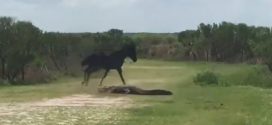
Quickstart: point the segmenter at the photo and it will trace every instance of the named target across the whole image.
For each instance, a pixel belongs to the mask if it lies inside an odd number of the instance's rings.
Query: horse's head
[[[136,45],[133,43],[131,43],[126,45],[125,44],[124,48],[126,51],[127,57],[131,58],[135,63],[137,60]]]

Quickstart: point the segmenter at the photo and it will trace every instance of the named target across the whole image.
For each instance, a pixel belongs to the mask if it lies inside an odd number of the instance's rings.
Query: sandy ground
[[[92,95],[85,95],[81,94],[83,95],[74,95],[60,98],[50,99],[45,99],[41,101],[34,102],[20,103],[0,103],[0,118],[1,116],[10,115],[15,115],[23,111],[31,110],[39,108],[50,107],[83,107],[81,106],[88,107],[105,107],[103,108],[110,107],[112,108],[117,107],[121,107],[126,108],[130,107],[133,103],[133,102],[130,98],[126,97],[96,97]]]
[[[100,97],[84,94],[79,95],[74,95],[60,98],[50,99],[45,99],[41,101],[22,103],[0,103],[0,125],[72,125],[85,124],[89,125],[102,124],[118,124],[128,118],[129,115],[125,112],[119,111],[121,110],[135,106],[130,98],[122,96],[123,97]]]
[[[33,106],[39,107],[46,106],[104,106],[104,107],[108,106],[112,107],[113,106],[127,106],[131,104],[132,104],[132,100],[130,98],[122,97],[97,97],[90,95],[75,95],[67,97],[47,100],[46,101],[36,102],[30,105]]]

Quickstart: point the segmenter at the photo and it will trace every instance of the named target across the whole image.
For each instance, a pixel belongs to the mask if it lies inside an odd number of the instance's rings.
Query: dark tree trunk
[[[49,56],[57,70],[60,71],[61,71],[61,69],[57,62],[56,57],[55,59],[54,46],[51,44],[49,47]]]
[[[209,59],[209,50],[206,50],[205,54],[206,52],[206,60],[208,63]]]
[[[25,79],[25,66],[23,66],[21,70],[21,74],[22,76],[21,75],[23,82]]]
[[[67,62],[69,54],[69,50],[67,46],[65,49],[65,58],[63,62],[64,68],[66,72],[68,69]]]
[[[243,49],[242,48],[241,57],[241,62],[245,61],[244,60],[244,53],[245,53]]]
[[[55,66],[58,71],[62,70],[61,69],[53,55],[50,56],[50,57]]]
[[[4,58],[1,58],[1,62],[2,76],[0,76],[4,79],[6,75],[5,68],[5,63],[6,63]]]
[[[64,64],[64,70],[67,71],[68,69],[68,67],[65,61]]]

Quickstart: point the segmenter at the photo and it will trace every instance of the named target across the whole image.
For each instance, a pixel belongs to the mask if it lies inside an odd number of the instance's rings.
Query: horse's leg
[[[86,74],[84,84],[85,82],[86,87],[88,84],[89,80],[91,73],[92,73],[98,70],[99,69],[93,68],[88,68],[90,69],[86,70]]]
[[[81,84],[84,85],[86,81],[87,73],[88,72],[84,71],[84,76],[83,80]]]
[[[103,77],[102,78],[100,82],[99,86],[101,86],[104,79],[107,75],[109,71],[109,69],[106,69],[106,70]]]
[[[119,76],[120,76],[122,81],[125,86],[126,84],[126,83],[123,77],[122,73],[122,69],[120,68],[117,69],[117,70],[119,74]]]
[[[89,79],[91,72],[91,70],[87,72],[86,75],[85,82],[85,86],[88,86]]]
[[[84,77],[82,83],[82,85],[87,84],[87,76],[90,74],[88,73],[91,69],[91,68],[89,65],[84,71]]]

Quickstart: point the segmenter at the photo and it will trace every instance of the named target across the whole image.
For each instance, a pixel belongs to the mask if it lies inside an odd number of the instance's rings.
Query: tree
[[[114,51],[121,49],[121,46],[125,43],[127,39],[124,35],[122,30],[116,29],[112,29],[108,31],[103,33],[97,33],[93,35],[94,49],[95,52],[103,52],[108,54]]]
[[[63,34],[59,33],[54,33],[50,32],[48,33],[44,33],[43,36],[43,40],[42,44],[44,48],[43,50],[44,56],[47,56],[53,63],[55,67],[58,71],[61,71],[64,67],[64,69],[67,68],[65,61],[66,58],[68,54],[67,49],[67,45],[65,41],[64,40]],[[65,65],[62,65],[63,64]]]
[[[246,57],[247,59],[251,54],[252,53],[249,46],[250,32],[250,31],[249,27],[245,24],[240,23],[240,24],[237,25],[236,34],[235,33],[236,37],[235,35],[236,41],[236,46],[235,46],[238,50],[241,55],[240,59],[242,63]]]
[[[30,22],[18,21],[12,26],[12,34],[13,38],[10,45],[8,46],[9,50],[6,52],[8,52],[7,61],[7,67],[8,73],[7,75],[9,80],[12,81],[17,77],[20,72],[21,74],[21,79],[24,80],[25,71],[25,67],[35,59],[36,53],[39,50],[41,31],[31,23]]]
[[[1,70],[2,70],[1,72],[1,76],[4,80],[6,76],[6,63],[8,62],[6,62],[8,55],[8,53],[7,53],[9,49],[8,47],[11,43],[13,37],[12,36],[12,27],[15,22],[15,20],[13,18],[9,17],[0,17],[0,54]]]
[[[189,57],[195,60],[199,57],[198,56],[197,51],[199,46],[198,45],[199,40],[200,36],[200,31],[198,30],[186,30],[188,31],[184,31],[178,34],[178,41],[182,43],[182,44],[185,48],[186,49],[185,52],[185,57]]]
[[[201,43],[201,45],[205,52],[206,57],[206,61],[210,61],[209,60],[211,57],[212,40],[212,26],[208,24],[208,25],[203,24],[205,23],[201,23],[198,28],[198,30],[199,30],[201,34],[200,33],[201,37],[200,35]]]
[[[229,61],[233,60],[236,54],[237,54],[237,50],[234,49],[235,45],[235,25],[231,23],[226,22],[222,22],[222,23],[218,25],[214,31],[214,36],[213,36],[214,41],[212,46],[212,55],[215,59],[217,61]]]

